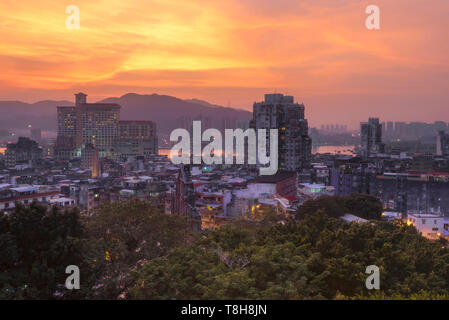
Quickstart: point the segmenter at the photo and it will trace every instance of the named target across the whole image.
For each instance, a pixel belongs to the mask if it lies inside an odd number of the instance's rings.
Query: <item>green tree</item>
[[[383,209],[382,203],[377,198],[370,195],[360,194],[352,194],[347,196],[321,196],[315,199],[308,200],[300,206],[296,213],[296,218],[301,219],[308,215],[315,214],[317,211],[321,211],[330,217],[339,217],[349,213],[362,218],[372,220],[380,220]]]
[[[282,224],[277,223],[260,228],[259,224],[231,224],[218,230],[209,232],[196,241],[184,247],[173,250],[165,256],[151,260],[140,270],[133,272],[134,285],[128,293],[128,298],[137,299],[338,299],[344,297],[362,298],[373,293],[365,288],[366,266],[377,265],[381,272],[381,288],[384,296],[416,297],[423,290],[433,296],[445,297],[449,292],[449,252],[444,241],[431,241],[419,235],[415,229],[401,222],[392,223],[377,221],[370,223],[347,223],[340,219],[329,216],[325,211],[319,209],[313,214],[307,214],[297,221],[290,220]]]
[[[352,194],[343,197],[343,202],[347,212],[362,218],[372,220],[380,220],[383,209],[382,203],[375,197],[370,195],[362,194]]]
[[[18,204],[13,213],[7,214],[0,213],[0,298],[7,299],[51,299],[56,298],[55,293],[59,292],[68,297],[72,294],[64,288],[66,276],[65,270],[68,265],[81,265],[83,257],[79,240],[83,233],[78,210],[67,211],[62,214],[56,206],[50,209],[33,202],[28,208]]]
[[[137,200],[132,200],[127,202],[108,204],[84,220],[91,243],[89,254],[90,268],[92,272],[93,283],[90,283],[92,289],[88,295],[96,298],[115,299],[122,293],[126,291],[130,283],[129,273],[133,269],[138,268],[149,260],[165,255],[171,250],[192,239],[192,234],[188,227],[188,222],[181,216],[167,215],[149,203]]]

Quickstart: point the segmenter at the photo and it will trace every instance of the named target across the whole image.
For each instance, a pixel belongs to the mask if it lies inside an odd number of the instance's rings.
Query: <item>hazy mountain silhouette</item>
[[[122,106],[121,115],[121,119],[126,120],[152,120],[156,122],[158,127],[158,132],[169,134],[174,129],[180,127],[182,119],[195,119],[199,117],[208,118],[212,127],[220,129],[223,125],[223,121],[226,121],[228,128],[232,126],[236,119],[252,119],[252,114],[248,111],[214,105],[204,101],[195,99],[189,100],[183,100],[171,96],[154,94],[150,95],[142,95],[130,93],[118,98],[108,98],[99,102],[116,103]]]
[[[68,101],[42,101],[31,104],[18,101],[0,101],[0,129],[7,130],[11,132],[23,130],[30,124],[34,127],[47,131],[56,131],[56,106],[61,105],[73,105],[73,103]]]
[[[170,96],[154,94],[148,95],[142,95],[131,93],[118,97],[108,98],[97,102],[104,103],[116,103],[122,105],[121,114],[121,120],[154,120],[157,124],[158,133],[168,134],[175,128],[181,127],[182,119],[194,119],[199,117],[208,118],[211,126],[218,128],[222,127],[225,121],[228,127],[231,122],[231,128],[236,119],[250,119],[252,116],[251,112],[243,110],[214,105],[204,101],[196,99],[184,100]],[[49,100],[30,104],[18,101],[0,101],[0,129],[9,130],[24,130],[30,124],[34,127],[39,127],[46,131],[56,131],[56,106],[69,106],[74,105],[74,102],[66,101],[53,101]]]

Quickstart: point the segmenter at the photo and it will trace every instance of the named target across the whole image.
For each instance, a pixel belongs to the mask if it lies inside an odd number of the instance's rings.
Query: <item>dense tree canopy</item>
[[[47,209],[36,204],[26,208],[18,205],[14,213],[0,216],[0,298],[21,299],[77,298],[130,299],[406,299],[447,299],[449,295],[449,251],[446,240],[431,241],[422,237],[414,228],[400,221],[384,222],[379,220],[382,207],[376,199],[363,194],[344,197],[323,197],[308,201],[297,211],[296,219],[279,220],[272,213],[255,222],[243,217],[217,230],[192,234],[188,227],[189,223],[182,217],[165,214],[147,203],[136,200],[108,205],[93,214],[80,217],[78,210],[61,213],[57,208]],[[70,291],[64,288],[66,265],[79,265],[81,272],[81,290]],[[370,291],[365,288],[366,268],[371,264],[380,268],[380,291]],[[348,223],[338,218],[346,213],[350,213],[372,220],[368,223]]]
[[[383,209],[382,203],[376,198],[372,196],[363,194],[352,194],[345,196],[323,196],[307,201],[302,205],[300,207],[297,212],[297,218],[301,219],[305,216],[311,214],[315,214],[318,210],[322,210],[326,214],[331,217],[339,217],[348,213],[365,219],[380,220]]]
[[[171,250],[190,240],[192,235],[187,226],[187,222],[183,217],[166,215],[158,209],[143,201],[133,200],[126,202],[113,204],[105,206],[84,220],[90,244],[90,276],[86,290],[85,295],[92,298],[115,299],[131,285],[129,275],[131,270],[139,267],[151,259],[166,255]]]
[[[274,225],[267,230],[243,229],[237,225],[229,225],[209,234],[191,246],[174,250],[170,255],[152,260],[143,267],[142,271],[134,274],[136,285],[129,293],[129,297],[143,299],[331,299],[341,296],[361,298],[372,294],[365,288],[366,266],[377,265],[381,271],[381,290],[384,295],[399,295],[405,297],[418,294],[422,289],[437,295],[449,294],[449,251],[443,242],[432,242],[420,236],[415,229],[400,222],[395,223],[379,222],[360,224],[346,222],[329,216],[319,209],[314,215],[308,215],[299,222],[291,221],[285,224]]]
[[[45,207],[32,203],[28,208],[18,205],[13,213],[8,215],[0,213],[0,298],[23,299],[49,299],[54,298],[61,285],[64,285],[66,277],[65,270],[68,265],[82,265],[83,261],[80,239],[83,232],[79,217],[79,213],[76,209],[62,214],[56,207],[48,211]]]

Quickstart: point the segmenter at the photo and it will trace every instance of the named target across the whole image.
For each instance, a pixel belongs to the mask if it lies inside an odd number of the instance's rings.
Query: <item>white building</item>
[[[430,214],[409,214],[407,219],[407,223],[409,226],[412,225],[425,237],[431,239],[437,239],[444,235],[444,217],[438,215]]]
[[[61,197],[59,198],[55,198],[48,200],[49,204],[53,205],[57,205],[63,208],[74,208],[76,205],[76,200],[73,198],[65,197]]]

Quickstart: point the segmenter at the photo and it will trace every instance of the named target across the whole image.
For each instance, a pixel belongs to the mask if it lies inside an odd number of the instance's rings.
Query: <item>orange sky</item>
[[[90,101],[109,96],[119,96],[128,92],[169,94],[182,98],[200,98],[213,103],[251,109],[254,100],[262,100],[264,93],[276,91],[290,94],[306,104],[306,113],[312,124],[331,123],[346,123],[352,126],[369,116],[379,116],[385,120],[449,120],[449,35],[449,0],[443,0],[234,0],[199,0],[191,1],[169,0],[94,0],[75,0],[68,2],[57,0],[2,0],[0,4],[0,100],[20,100],[30,102],[47,99],[72,99],[74,92],[83,91],[89,94]],[[381,31],[370,31],[365,28],[365,7],[376,3],[381,9]],[[81,29],[67,30],[65,7],[71,4],[77,5],[81,12]]]

